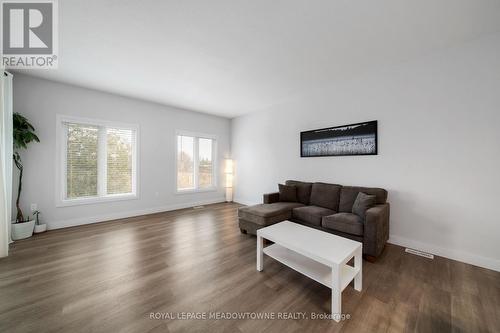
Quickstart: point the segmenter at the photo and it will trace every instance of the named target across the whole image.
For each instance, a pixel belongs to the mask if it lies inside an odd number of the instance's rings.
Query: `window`
[[[58,205],[68,205],[136,197],[137,128],[132,125],[115,124],[107,122],[62,117],[58,117],[58,143],[61,163],[58,190]]]
[[[107,168],[106,173],[107,177],[106,182],[107,190],[106,194],[114,194],[133,193],[133,168],[132,161],[133,153],[134,131],[129,129],[106,128],[106,135],[107,139],[106,148],[107,146],[106,162]]]
[[[197,135],[182,133],[177,133],[177,163],[176,167],[177,177],[177,192],[194,191],[202,191],[215,189],[215,168],[214,164],[215,158],[215,138],[207,135]]]
[[[83,125],[65,123],[66,135],[66,199],[72,199],[82,197],[86,197],[97,196],[98,192],[97,181],[98,183],[98,162],[97,158],[98,152],[98,137],[99,127],[88,125]]]

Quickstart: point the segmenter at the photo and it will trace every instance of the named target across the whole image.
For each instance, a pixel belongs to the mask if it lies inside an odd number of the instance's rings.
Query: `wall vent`
[[[432,254],[417,250],[409,248],[405,248],[405,252],[416,255],[424,257],[430,259],[434,259],[434,255]]]

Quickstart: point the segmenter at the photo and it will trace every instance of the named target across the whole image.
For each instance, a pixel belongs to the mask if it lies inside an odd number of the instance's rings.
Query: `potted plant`
[[[43,223],[40,223],[39,218],[40,211],[37,210],[33,212],[35,219],[34,233],[42,233],[46,231],[47,229],[47,225]]]
[[[14,162],[19,171],[19,177],[18,190],[16,202],[17,213],[15,222],[12,225],[12,239],[15,240],[23,239],[32,236],[35,224],[35,220],[30,220],[29,216],[25,218],[20,206],[20,199],[22,188],[23,166],[19,151],[27,148],[28,144],[34,141],[40,143],[39,139],[35,133],[35,129],[26,118],[18,113],[13,113],[13,134],[14,152],[13,156]]]

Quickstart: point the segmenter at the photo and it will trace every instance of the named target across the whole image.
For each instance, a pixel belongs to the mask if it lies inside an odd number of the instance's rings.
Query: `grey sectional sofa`
[[[367,259],[373,260],[381,254],[388,239],[389,233],[389,222],[390,206],[387,201],[387,191],[380,188],[359,187],[322,183],[311,183],[289,180],[285,184],[297,186],[297,202],[279,202],[279,193],[264,194],[263,203],[258,205],[242,207],[238,209],[239,226],[242,233],[256,234],[257,229],[282,221],[288,220],[358,241],[363,242],[363,253]],[[353,205],[359,192],[376,196],[376,205],[366,210],[366,215],[364,219],[352,212]]]

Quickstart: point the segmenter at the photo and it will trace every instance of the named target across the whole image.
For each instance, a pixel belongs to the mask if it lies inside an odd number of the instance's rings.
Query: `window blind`
[[[200,188],[209,188],[213,186],[213,160],[212,162],[213,154],[212,149],[213,139],[199,138],[198,149],[199,158],[198,169],[199,180],[198,182]]]
[[[186,135],[177,135],[177,191],[212,189],[215,185],[214,177],[215,173],[214,166],[214,149],[215,141],[214,139],[190,136]]]
[[[96,126],[80,124],[69,124],[65,124],[67,134],[66,157],[66,198],[72,198],[98,196],[98,134],[99,128]]]
[[[64,199],[77,199],[81,198],[113,196],[124,194],[135,194],[136,171],[135,167],[136,159],[136,129],[122,128],[96,124],[91,125],[79,123],[65,122],[64,126],[66,138],[65,155],[65,176]]]
[[[127,129],[122,129],[106,128],[107,146],[106,150],[107,154],[107,194],[117,194],[132,193],[133,170],[132,166],[134,139],[134,131]]]
[[[187,136],[178,136],[177,167],[177,189],[191,189],[195,187],[194,172],[194,138]]]

